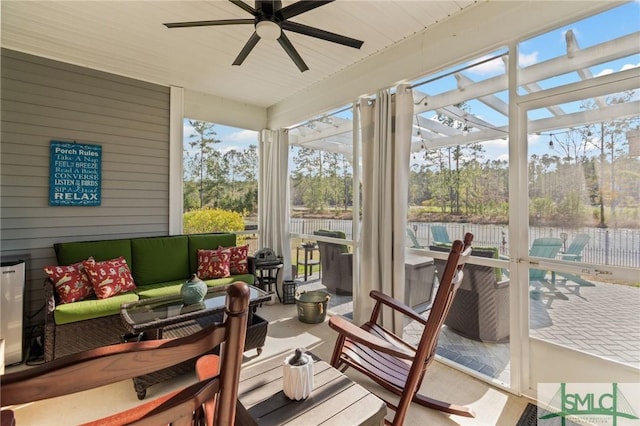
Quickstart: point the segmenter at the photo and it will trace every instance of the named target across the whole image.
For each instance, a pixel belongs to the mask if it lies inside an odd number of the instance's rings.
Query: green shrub
[[[245,227],[243,218],[239,213],[225,210],[204,208],[187,212],[183,216],[183,230],[184,234],[215,232],[224,232],[243,231]]]

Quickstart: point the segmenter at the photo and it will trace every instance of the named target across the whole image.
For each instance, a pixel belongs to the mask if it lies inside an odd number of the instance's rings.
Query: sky
[[[521,42],[519,46],[519,66],[524,67],[566,54],[565,33],[570,30],[574,33],[578,46],[582,49],[629,34],[640,31],[640,0],[636,0],[594,16],[551,31]],[[215,129],[217,137],[223,142],[215,147],[225,152],[232,149],[244,150],[251,144],[258,145],[258,132],[216,124]],[[476,82],[505,73],[504,62],[500,58],[476,66],[463,73]],[[589,68],[594,77],[640,66],[640,54],[629,57]],[[508,124],[508,119],[477,101],[469,101],[469,105],[475,115],[493,124],[502,126]],[[442,78],[418,88],[432,95],[456,88],[456,82],[453,76]],[[494,159],[507,159],[507,139],[498,139],[484,143],[487,157]],[[550,131],[540,135],[533,135],[529,137],[530,152],[539,154],[550,153],[548,145]],[[566,75],[540,82],[540,86],[544,89],[579,80],[575,72]],[[186,148],[193,132],[187,118],[184,122],[184,138]],[[503,49],[478,58],[470,62],[477,63],[494,55],[504,52]],[[420,82],[451,71],[450,69],[416,80]],[[545,109],[530,113],[532,117],[540,118],[547,113]],[[577,104],[563,106],[567,112],[578,107]],[[507,91],[497,94],[502,100],[507,101]],[[342,114],[350,117],[350,110]],[[460,68],[463,64],[454,67]]]

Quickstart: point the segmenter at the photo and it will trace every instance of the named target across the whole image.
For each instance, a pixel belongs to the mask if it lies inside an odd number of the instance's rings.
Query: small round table
[[[279,301],[281,302],[282,300],[278,290],[277,282],[279,274],[283,267],[283,262],[279,260],[275,262],[256,263],[255,267],[256,271],[257,286],[262,290],[270,292],[272,284],[275,288],[275,291]]]

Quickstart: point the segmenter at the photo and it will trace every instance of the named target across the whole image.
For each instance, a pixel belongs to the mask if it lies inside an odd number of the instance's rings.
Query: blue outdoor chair
[[[582,260],[582,252],[590,240],[590,236],[587,234],[577,234],[565,252],[560,252],[558,256],[562,260],[578,262]],[[596,285],[574,274],[562,272],[556,272],[552,274],[552,281],[555,285],[555,275],[563,277],[566,281],[570,281],[575,283],[582,287],[594,287]]]
[[[414,231],[409,227],[407,227],[406,230],[407,236],[410,238],[411,242],[411,248],[415,248],[420,249],[427,247],[425,246],[420,244]]]
[[[555,298],[567,300],[566,296],[558,291],[553,283],[546,279],[547,270],[535,269],[529,268],[529,283],[534,283],[531,292],[532,299],[537,299],[543,296],[551,296]],[[550,238],[538,238],[534,240],[529,251],[529,256],[534,257],[555,259],[562,246],[562,240],[559,238]],[[542,291],[541,286],[548,288],[549,292]]]
[[[449,236],[446,227],[442,225],[431,225],[430,227],[433,238],[434,244],[452,244]]]

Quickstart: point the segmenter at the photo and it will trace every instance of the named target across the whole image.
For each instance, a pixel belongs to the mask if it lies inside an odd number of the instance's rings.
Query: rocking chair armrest
[[[402,359],[413,360],[415,357],[415,353],[401,350],[401,348],[386,341],[372,334],[348,321],[340,316],[332,316],[329,321],[329,326],[339,333],[343,337],[345,337],[352,341],[366,346],[370,348]]]
[[[202,380],[187,387],[177,390],[153,400],[112,415],[83,424],[82,426],[118,426],[137,422],[153,424],[172,424],[176,417],[174,413],[181,406],[190,405],[192,413],[191,424],[202,424],[202,405],[213,399],[213,393],[219,389],[219,382],[218,377]]]
[[[410,307],[401,302],[382,293],[376,290],[372,290],[370,293],[370,297],[374,299],[378,302],[388,306],[394,310],[399,312],[407,316],[423,325],[426,325],[427,319],[422,316]],[[429,307],[427,310],[431,309]]]

